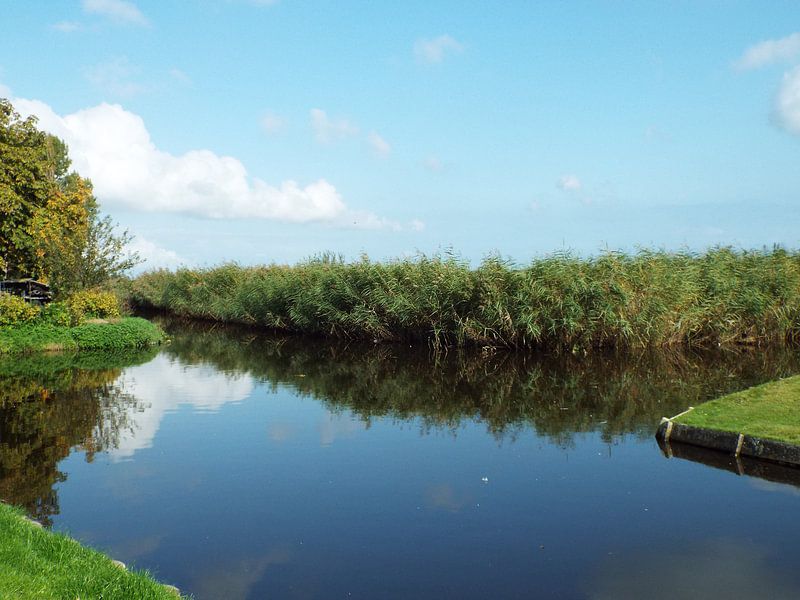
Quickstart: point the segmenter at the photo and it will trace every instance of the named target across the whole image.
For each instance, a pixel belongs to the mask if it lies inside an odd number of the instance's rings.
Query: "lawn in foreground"
[[[96,551],[83,546],[67,536],[50,532],[25,519],[22,510],[0,503],[0,598],[29,599],[87,599],[91,598],[118,599],[157,599],[174,600],[178,597],[174,592],[152,579],[147,573],[128,571],[112,563],[111,559]]]
[[[727,431],[800,445],[800,375],[771,382],[728,395],[701,405],[673,420],[677,423],[715,430]]]

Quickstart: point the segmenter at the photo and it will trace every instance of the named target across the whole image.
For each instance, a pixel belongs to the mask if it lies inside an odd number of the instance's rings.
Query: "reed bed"
[[[130,282],[127,292],[132,305],[168,311],[174,315],[261,326],[278,331],[381,341],[424,341],[437,348],[466,345],[539,348],[557,351],[585,352],[594,349],[789,343],[800,342],[800,253],[779,248],[757,251],[716,248],[701,254],[642,250],[634,254],[610,252],[586,259],[565,252],[536,260],[524,267],[491,256],[476,268],[453,256],[419,257],[380,263],[364,259],[350,264],[333,255],[324,255],[294,266],[277,265],[246,267],[231,263],[207,269],[158,270],[143,274]]]

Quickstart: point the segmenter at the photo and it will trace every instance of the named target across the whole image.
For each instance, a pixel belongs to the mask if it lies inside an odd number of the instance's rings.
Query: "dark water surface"
[[[117,356],[71,355],[0,360],[0,498],[23,505],[36,517],[199,598],[800,598],[800,488],[661,454],[653,436],[659,419],[721,394],[800,371],[797,351],[590,357],[455,353],[437,359],[424,350],[392,346],[331,345],[304,339],[278,340],[250,331],[167,322],[174,343],[158,351]]]

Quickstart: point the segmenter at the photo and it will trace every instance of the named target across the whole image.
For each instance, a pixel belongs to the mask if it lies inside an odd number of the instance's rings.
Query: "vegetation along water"
[[[701,254],[640,251],[636,254],[606,253],[590,259],[562,253],[536,260],[523,268],[497,258],[488,258],[476,269],[456,257],[428,257],[379,263],[366,259],[350,264],[327,254],[295,266],[244,267],[233,263],[206,269],[158,270],[141,275],[131,282],[126,293],[134,305],[165,310],[177,315],[263,326],[275,330],[371,340],[419,340],[435,346],[471,345],[545,348],[553,350],[584,351],[606,347],[704,346],[738,344],[794,343],[800,340],[800,252],[779,249],[752,251],[717,248]]]

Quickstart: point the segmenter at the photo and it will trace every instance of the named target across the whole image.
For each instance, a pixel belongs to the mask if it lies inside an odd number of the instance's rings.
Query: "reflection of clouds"
[[[587,593],[588,598],[600,600],[613,600],[646,598],[650,600],[687,600],[768,598],[772,600],[793,600],[800,597],[798,583],[770,565],[768,553],[762,548],[746,541],[732,539],[712,541],[676,550],[672,555],[656,552],[608,558],[599,566],[599,578],[591,583]]]
[[[248,598],[252,587],[260,581],[270,566],[289,563],[291,556],[291,551],[283,546],[272,550],[260,558],[247,558],[236,562],[219,564],[212,569],[203,571],[190,587],[197,597],[208,598],[223,598],[227,600],[236,600]]]
[[[754,477],[748,478],[750,485],[758,490],[770,492],[777,492],[791,495],[800,496],[800,488],[790,484],[774,482]]]
[[[331,445],[337,438],[344,437],[350,437],[355,433],[366,429],[367,427],[364,422],[348,414],[338,414],[326,412],[325,416],[319,425],[320,435],[320,444],[323,446]]]
[[[457,512],[470,501],[466,493],[460,492],[456,492],[451,484],[443,483],[431,487],[426,490],[425,496],[428,504],[432,507],[453,512]]]
[[[116,544],[109,550],[112,557],[120,557],[127,561],[132,561],[136,559],[150,555],[159,547],[165,535],[152,535],[148,536],[126,540]]]
[[[125,369],[119,381],[120,387],[128,394],[136,398],[135,405],[126,409],[129,428],[119,432],[118,447],[108,450],[112,459],[123,459],[131,456],[138,450],[150,447],[165,414],[176,410],[180,405],[187,404],[199,411],[214,412],[227,403],[238,402],[249,396],[254,386],[252,378],[246,374],[231,375],[222,373],[207,365],[195,365],[187,366],[160,353],[155,359],[146,364]]]
[[[267,428],[267,436],[272,441],[278,443],[286,441],[293,437],[295,433],[295,427],[288,423],[270,423]]]

